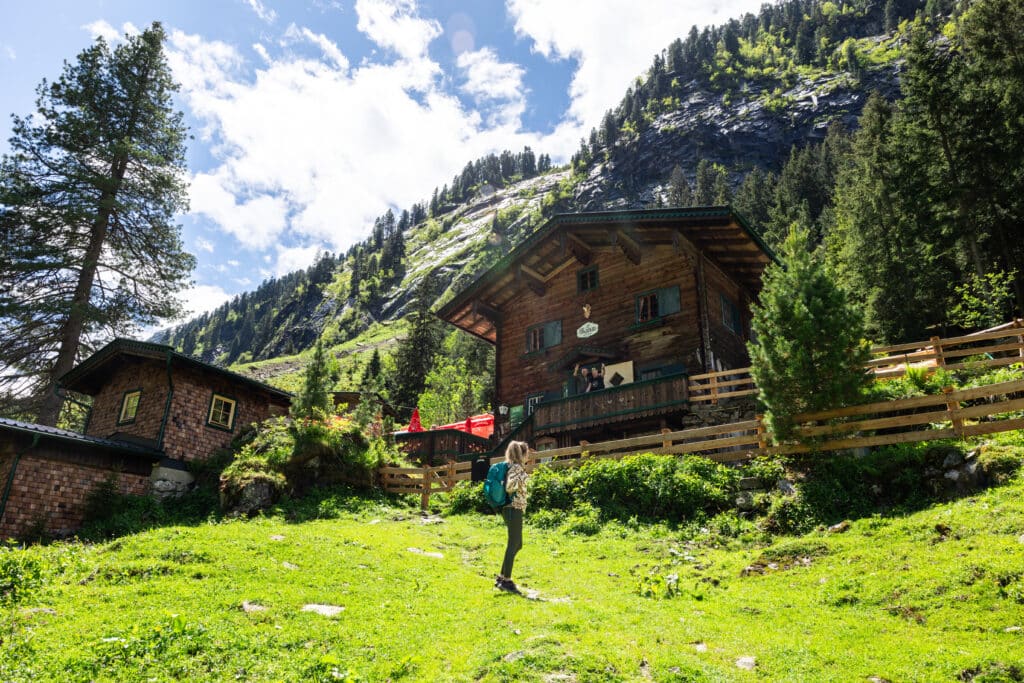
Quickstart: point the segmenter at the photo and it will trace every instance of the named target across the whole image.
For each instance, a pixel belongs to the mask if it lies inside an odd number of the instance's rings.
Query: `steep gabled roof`
[[[612,246],[620,248],[624,255],[638,264],[642,262],[642,249],[647,246],[672,245],[681,249],[687,241],[752,292],[759,292],[763,270],[776,257],[739,215],[728,206],[703,207],[575,213],[556,215],[436,312],[438,316],[464,330],[493,343],[496,339],[499,310],[525,287],[541,293],[550,279],[571,265],[586,266],[593,250]]]
[[[118,337],[60,378],[61,387],[92,396],[99,391],[109,376],[109,366],[122,356],[130,356],[167,362],[169,358],[174,365],[189,367],[234,381],[266,394],[273,400],[284,403],[289,402],[292,394],[254,379],[199,360],[178,352],[170,346]]]

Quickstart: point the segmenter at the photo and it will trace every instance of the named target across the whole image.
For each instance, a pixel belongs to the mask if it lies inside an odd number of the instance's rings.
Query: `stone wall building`
[[[239,374],[193,359],[167,346],[126,339],[116,339],[61,378],[60,388],[93,397],[84,434],[11,420],[0,420],[0,481],[4,491],[0,503],[0,537],[15,537],[38,531],[58,535],[72,532],[81,525],[88,495],[99,484],[113,478],[122,493],[174,495],[186,490],[191,479],[187,463],[204,460],[228,445],[247,425],[287,412],[291,397],[288,393]]]

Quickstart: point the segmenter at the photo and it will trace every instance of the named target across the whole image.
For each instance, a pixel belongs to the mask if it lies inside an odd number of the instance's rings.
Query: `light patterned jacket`
[[[506,490],[512,497],[512,501],[509,506],[517,510],[525,511],[527,503],[528,494],[527,489],[527,483],[529,476],[523,466],[516,463],[510,463],[506,480]]]

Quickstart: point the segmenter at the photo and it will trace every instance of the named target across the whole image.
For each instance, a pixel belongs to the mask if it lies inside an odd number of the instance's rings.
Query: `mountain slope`
[[[380,334],[380,325],[402,324],[417,284],[428,274],[438,279],[441,301],[464,286],[555,212],[664,205],[671,200],[670,176],[676,167],[692,190],[691,204],[727,203],[752,172],[779,173],[796,150],[824,141],[831,126],[852,131],[870,92],[891,99],[899,96],[901,32],[870,34],[909,14],[923,3],[908,0],[893,9],[863,2],[841,3],[792,0],[678,41],[658,54],[645,78],[639,79],[583,145],[569,167],[551,170],[544,154],[538,167],[528,147],[522,155],[494,155],[470,164],[427,203],[415,206],[397,221],[390,211],[379,219],[370,238],[341,255],[326,254],[310,268],[267,283],[210,314],[162,333],[155,338],[211,361],[234,364],[263,361],[255,372],[271,380],[278,369],[292,371],[296,363],[267,364],[268,359],[304,352],[320,335],[345,355],[342,345],[365,357],[371,343],[360,336]],[[787,31],[796,36],[820,32],[818,53],[808,53],[798,40],[787,40]],[[767,208],[760,207],[749,214],[757,230]],[[356,363],[348,366],[348,378],[357,380]]]

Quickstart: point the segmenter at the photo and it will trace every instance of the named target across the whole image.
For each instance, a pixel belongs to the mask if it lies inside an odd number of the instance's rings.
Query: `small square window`
[[[742,336],[742,319],[740,311],[733,301],[723,294],[720,295],[722,314],[722,321],[724,326],[736,334]]]
[[[527,350],[530,352],[540,350],[544,348],[544,327],[542,326],[528,330]]]
[[[213,394],[208,419],[208,425],[229,431],[233,429],[236,406],[236,400],[217,394]]]
[[[135,421],[141,397],[141,389],[128,391],[124,394],[117,424],[129,424]]]
[[[529,327],[526,332],[526,353],[531,353],[540,351],[561,344],[561,321],[552,321],[542,324]]]
[[[598,286],[598,268],[594,266],[578,271],[577,276],[578,291],[579,293],[595,290]]]
[[[659,317],[658,308],[658,292],[653,292],[637,297],[636,322],[641,323],[657,319]]]

